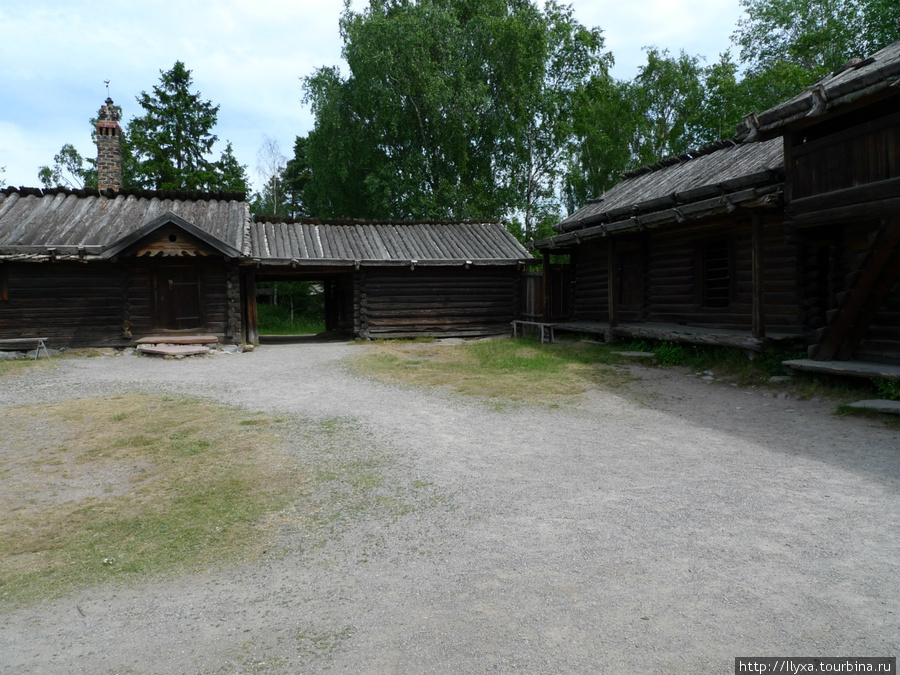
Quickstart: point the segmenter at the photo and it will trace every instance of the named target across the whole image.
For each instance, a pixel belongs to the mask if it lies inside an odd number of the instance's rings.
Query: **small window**
[[[730,247],[727,241],[714,241],[705,243],[701,248],[701,280],[702,306],[710,308],[724,308],[729,306],[731,298],[731,262]]]
[[[5,302],[9,300],[8,287],[8,266],[6,265],[0,264],[0,302]]]

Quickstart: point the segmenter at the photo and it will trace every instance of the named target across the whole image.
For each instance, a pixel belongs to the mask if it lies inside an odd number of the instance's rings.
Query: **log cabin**
[[[518,309],[519,275],[523,265],[531,261],[531,256],[501,222],[451,222],[371,221],[302,219],[297,221],[252,222],[249,239],[254,279],[264,281],[317,279],[325,284],[326,328],[364,339],[430,336],[465,337],[506,334]]]
[[[774,138],[783,141],[785,161],[785,230],[797,244],[801,323],[807,337],[809,360],[793,365],[811,370],[847,372],[849,361],[900,365],[900,184],[900,40],[864,59],[855,59],[794,98],[761,113],[748,116],[738,130],[737,138],[746,143]]]
[[[557,234],[533,244],[544,258],[544,297],[569,296],[567,302],[545,303],[543,320],[559,328],[599,333],[608,339],[635,337],[734,346],[756,351],[774,343],[801,341],[820,370],[850,374],[849,361],[900,365],[900,94],[900,41],[865,59],[855,59],[794,98],[762,113],[748,115],[732,139],[625,174],[621,183],[556,225]],[[552,255],[568,255],[566,274],[557,274],[550,262]],[[859,368],[860,373],[871,374],[879,369]]]
[[[52,346],[129,346],[150,338],[175,342],[205,335],[220,343],[259,343],[255,290],[257,280],[317,280],[326,286],[326,326],[351,338],[427,336],[475,336],[507,333],[516,312],[519,272],[531,256],[500,222],[391,222],[343,221],[255,222],[244,195],[122,189],[119,127],[112,100],[107,100],[97,125],[99,188],[83,190],[19,188],[0,189],[0,340],[46,337]]]
[[[555,226],[558,234],[534,243],[548,265],[551,255],[568,256],[570,273],[561,277],[545,273],[545,284],[551,286],[558,278],[569,279],[571,299],[567,316],[545,316],[556,328],[601,334],[605,339],[643,338],[733,346],[759,352],[772,342],[802,339],[794,272],[797,247],[783,232],[783,158],[780,140],[757,143],[717,142],[699,150],[624,174],[623,181]]]

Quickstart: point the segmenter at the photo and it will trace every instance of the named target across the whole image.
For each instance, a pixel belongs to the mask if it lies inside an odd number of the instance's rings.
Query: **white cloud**
[[[105,80],[110,80],[110,95],[123,107],[127,119],[141,112],[134,98],[159,82],[159,74],[180,59],[193,72],[194,86],[205,98],[221,105],[216,134],[233,142],[236,156],[253,171],[264,135],[278,140],[283,153],[290,155],[295,135],[307,133],[313,119],[302,105],[301,79],[317,67],[339,64],[341,45],[338,26],[344,0],[146,0],[140,3],[108,0],[34,0],[11,9],[0,7],[0,64],[0,166],[7,165],[5,177],[9,184],[37,185],[37,166],[49,163],[65,142],[74,144],[82,154],[93,155],[88,124],[106,97]],[[616,77],[631,78],[643,60],[642,47],[652,44],[676,52],[681,49],[713,59],[726,48],[740,12],[737,0],[571,0],[578,20],[588,26],[600,25],[617,60]],[[358,11],[368,5],[364,0],[353,0],[351,7]]]
[[[687,54],[705,56],[708,63],[716,62],[719,54],[729,49],[731,36],[742,11],[737,0],[642,0],[629,2],[620,0],[571,0],[577,18],[583,25],[603,28],[607,49],[613,52],[617,64],[612,74],[621,79],[631,79],[645,61],[643,49],[650,46],[656,46],[677,55],[682,48]]]

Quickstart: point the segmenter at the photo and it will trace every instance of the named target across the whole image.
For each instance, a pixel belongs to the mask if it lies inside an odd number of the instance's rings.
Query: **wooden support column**
[[[548,322],[552,320],[552,288],[551,271],[550,252],[546,249],[542,251],[542,270],[543,274],[542,281],[543,303],[543,319]]]
[[[764,276],[764,267],[763,240],[764,236],[763,213],[758,210],[754,210],[752,216],[752,336],[757,339],[763,339],[765,335]]]
[[[255,275],[255,269],[251,267],[243,267],[241,275],[241,288],[242,302],[244,309],[242,337],[246,344],[259,345],[259,333]]]
[[[849,360],[864,337],[865,333],[894,284],[900,279],[900,216],[893,216],[885,225],[875,242],[855,284],[848,292],[846,298],[830,322],[814,360]]]
[[[608,252],[608,304],[609,326],[611,330],[619,325],[619,304],[618,299],[620,294],[618,286],[619,282],[618,265],[618,258],[616,251],[615,241],[611,236],[608,240],[607,254]]]

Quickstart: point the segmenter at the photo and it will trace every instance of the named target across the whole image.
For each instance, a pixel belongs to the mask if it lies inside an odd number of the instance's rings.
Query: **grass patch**
[[[47,368],[52,361],[52,359],[43,358],[38,360],[31,358],[23,358],[25,359],[9,360],[0,361],[0,378],[17,376],[24,373],[33,368]]]
[[[652,352],[656,357],[653,361],[639,360],[640,365],[661,367],[682,366],[697,372],[708,372],[719,378],[744,386],[786,389],[799,399],[821,398],[846,403],[863,398],[883,398],[900,397],[900,386],[892,382],[879,386],[866,379],[833,377],[818,374],[789,372],[782,366],[782,361],[804,357],[802,349],[769,350],[750,358],[745,351],[736,348],[703,346],[645,340],[607,344],[576,340],[565,340],[542,344],[534,338],[474,341],[454,346],[416,344],[404,341],[384,341],[372,344],[354,363],[357,369],[374,377],[417,385],[445,387],[460,393],[492,399],[502,406],[508,401],[557,405],[573,399],[591,387],[616,388],[636,379],[622,365],[636,361],[616,353],[625,351]],[[770,384],[770,377],[791,374],[789,383]]]
[[[618,387],[634,379],[622,365],[625,359],[614,354],[610,346],[576,342],[541,343],[529,338],[474,341],[452,346],[393,342],[374,344],[352,363],[360,371],[381,379],[394,380],[416,385],[442,386],[463,394],[505,401],[554,404],[573,399],[591,387]]]
[[[845,403],[837,406],[836,413],[838,416],[859,417],[870,419],[879,422],[889,429],[900,429],[900,416],[883,412],[869,408],[861,408],[851,407]]]
[[[301,478],[280,449],[280,441],[267,418],[255,418],[252,426],[242,425],[239,411],[202,401],[138,395],[71,401],[65,403],[7,408],[0,419],[0,483],[5,507],[0,514],[0,598],[6,605],[59,597],[79,588],[104,583],[142,579],[156,574],[200,570],[239,560],[261,548],[271,536],[278,518],[272,517],[295,497]]]
[[[379,445],[351,418],[316,420],[286,420],[192,399],[137,394],[4,409],[0,421],[0,536],[0,607],[16,607],[36,601],[55,599],[84,588],[109,584],[140,582],[251,561],[265,549],[276,555],[322,547],[364,517],[392,521],[448,502],[435,485],[408,475],[393,454]],[[361,564],[380,551],[379,542],[367,542],[358,553]],[[279,434],[289,428],[292,446],[300,450],[289,455]]]
[[[620,350],[651,352],[656,355],[655,362],[657,366],[684,366],[696,371],[712,371],[715,375],[731,377],[740,384],[758,384],[767,381],[770,377],[789,374],[782,364],[784,360],[805,358],[805,350],[795,348],[777,351],[770,349],[756,355],[752,358],[744,351],[736,348],[720,346],[706,346],[660,341],[639,340],[615,345]]]
[[[325,331],[324,317],[318,314],[308,315],[295,313],[292,320],[290,309],[286,306],[267,304],[258,304],[258,310],[259,330],[261,335],[295,335],[318,334]]]
[[[0,361],[0,378],[21,375],[33,369],[43,370],[55,368],[61,360],[74,359],[90,357],[108,356],[114,352],[110,349],[86,348],[76,348],[72,349],[66,349],[60,354],[56,354],[49,358],[43,355],[38,360],[28,356],[21,359]]]

